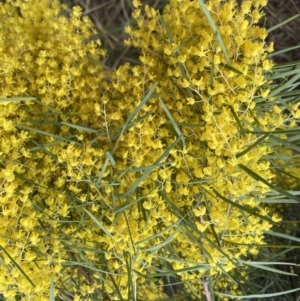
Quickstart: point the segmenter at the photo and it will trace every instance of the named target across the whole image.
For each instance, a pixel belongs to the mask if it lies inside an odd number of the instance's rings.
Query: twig
[[[81,275],[83,275],[86,281],[89,285],[92,285],[94,282],[93,278],[90,277],[82,266],[78,266],[78,270]],[[111,301],[111,299],[103,293],[101,289],[97,288],[95,288],[95,292],[102,298],[105,300],[110,301]],[[78,262],[75,256],[75,255],[70,252],[67,252],[71,259],[74,261]]]
[[[203,285],[206,298],[207,301],[211,301],[212,299],[211,300],[211,295],[210,291],[208,287],[208,283],[206,282],[204,282]]]

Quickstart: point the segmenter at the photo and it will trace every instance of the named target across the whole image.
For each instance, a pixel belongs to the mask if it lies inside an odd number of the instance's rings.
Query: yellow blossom
[[[198,1],[171,0],[161,13],[147,5],[143,8],[140,1],[132,1],[137,26],[125,29],[130,36],[126,44],[140,48],[140,63],[133,67],[128,62],[114,70],[105,70],[93,61],[102,61],[105,53],[93,38],[97,33],[89,19],[82,16],[82,9],[75,6],[67,18],[59,13],[63,10],[58,0],[18,1],[7,0],[0,4],[2,14],[0,48],[4,63],[0,66],[3,97],[32,95],[36,101],[9,101],[1,104],[0,117],[0,173],[1,179],[0,200],[3,219],[0,236],[8,251],[29,278],[23,277],[18,269],[10,270],[11,260],[2,256],[5,268],[1,269],[1,279],[14,284],[14,293],[32,300],[43,300],[48,294],[52,277],[57,287],[65,287],[78,300],[77,287],[70,279],[71,274],[79,272],[80,281],[89,282],[76,266],[61,266],[63,259],[69,262],[89,261],[96,266],[104,266],[112,277],[103,282],[101,274],[90,269],[87,274],[94,282],[83,284],[81,293],[92,293],[101,288],[115,300],[115,284],[125,300],[128,296],[127,263],[142,274],[154,273],[161,264],[158,254],[164,254],[176,270],[202,264],[210,264],[210,275],[217,275],[234,268],[227,258],[237,259],[249,253],[256,253],[258,249],[248,246],[263,243],[263,231],[272,227],[270,223],[228,204],[224,199],[229,199],[264,215],[268,213],[253,196],[264,197],[270,188],[253,178],[240,167],[242,163],[268,181],[274,180],[269,165],[263,158],[271,149],[254,143],[261,137],[254,133],[260,127],[268,132],[281,127],[284,119],[278,107],[266,113],[257,114],[259,98],[268,96],[269,90],[263,87],[266,82],[264,72],[272,69],[272,63],[265,57],[272,47],[265,44],[266,31],[254,24],[262,15],[261,6],[266,4],[264,0],[244,1],[240,10],[235,2],[214,0],[205,2],[219,31],[218,41]],[[167,297],[157,282],[147,285],[144,278],[132,271],[137,298],[162,299]],[[188,290],[202,292],[198,284],[206,271],[183,271],[178,275]],[[8,286],[1,287],[1,292],[11,299],[15,297]],[[221,238],[226,238],[226,244],[221,242],[222,252],[212,247],[212,242],[218,244]],[[192,219],[182,227],[181,211]],[[170,114],[166,113],[159,104],[159,95],[163,99]],[[229,53],[225,56],[220,45],[220,38]],[[291,111],[295,118],[299,115],[298,105]],[[100,247],[105,256],[96,256]],[[28,279],[39,284],[33,288]],[[271,219],[278,222],[279,218],[274,214]],[[76,245],[71,252],[66,246]],[[241,135],[241,126],[247,131]],[[43,280],[35,278],[42,273]],[[200,246],[209,253],[202,252]]]

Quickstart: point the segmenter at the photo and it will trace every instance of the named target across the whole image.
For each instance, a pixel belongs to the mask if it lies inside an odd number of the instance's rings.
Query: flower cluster
[[[59,176],[63,169],[70,170],[75,157],[70,157],[70,162],[60,164],[60,158],[71,150],[73,142],[70,128],[66,126],[58,126],[61,121],[74,122],[81,116],[87,117],[86,109],[82,104],[99,100],[99,85],[105,76],[101,66],[97,65],[90,60],[104,56],[104,51],[100,49],[98,41],[92,41],[92,37],[95,32],[89,18],[80,18],[81,11],[77,6],[68,18],[61,16],[63,8],[57,1],[42,0],[37,3],[33,1],[6,1],[0,4],[1,33],[0,44],[1,63],[0,68],[0,135],[1,139],[0,146],[1,159],[0,164],[0,203],[1,217],[0,236],[1,241],[0,290],[7,300],[15,300],[15,295],[19,294],[27,300],[48,300],[50,279],[60,274],[62,259],[68,258],[61,243],[62,237],[59,231],[61,225],[59,221],[67,216],[71,204],[64,190],[55,187],[60,187]],[[90,151],[87,146],[84,153],[87,158]],[[55,148],[60,157],[50,151]]]
[[[141,300],[154,300],[166,297],[163,279],[153,281],[167,270],[173,270],[185,285],[185,290],[195,296],[202,294],[202,280],[209,276],[214,277],[232,271],[240,257],[257,253],[256,245],[264,243],[264,231],[271,228],[272,220],[263,209],[256,209],[270,187],[252,177],[251,172],[271,182],[274,176],[264,156],[273,150],[258,140],[262,137],[253,130],[272,131],[283,124],[280,112],[263,113],[255,108],[269,93],[264,75],[273,65],[266,57],[273,47],[265,44],[266,30],[257,26],[266,0],[244,1],[240,8],[235,1],[211,0],[202,8],[198,1],[171,0],[161,15],[157,11],[134,0],[137,28],[127,27],[128,43],[141,49],[140,66],[126,64],[115,70],[108,70],[100,63],[105,54],[97,40],[92,40],[95,32],[89,19],[81,16],[81,8],[75,7],[69,17],[62,16],[63,7],[56,1],[8,1],[0,4],[1,33],[0,44],[1,68],[0,151],[0,209],[2,221],[0,228],[0,290],[9,301],[19,294],[25,300],[48,300],[50,281],[54,281],[57,295],[68,291],[76,301],[95,293],[117,301],[120,295],[126,299],[130,291]],[[73,285],[75,269],[83,285],[78,288]]]

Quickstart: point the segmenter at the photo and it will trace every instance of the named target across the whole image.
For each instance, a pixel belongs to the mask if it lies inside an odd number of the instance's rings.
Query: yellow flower
[[[7,164],[6,168],[1,170],[1,175],[6,181],[10,182],[14,181],[15,177],[14,171],[15,169],[13,165],[14,164]]]
[[[204,206],[202,207],[199,209],[200,208],[195,208],[194,207],[193,212],[195,215],[195,216],[199,217],[197,216],[204,216],[202,215],[206,214],[206,209]]]
[[[177,174],[176,179],[177,182],[189,182],[190,179],[189,178],[187,174],[183,172],[179,172],[181,173]]]
[[[132,3],[133,7],[136,8],[137,8],[142,5],[140,1],[138,0],[133,0]]]
[[[143,204],[143,208],[147,210],[150,210],[152,208],[152,204],[151,201],[147,200],[148,201],[144,201]]]
[[[208,224],[207,223],[197,222],[196,223],[197,229],[201,232],[205,232],[205,231],[207,228]]]
[[[121,112],[117,111],[115,112],[114,113],[110,115],[110,118],[113,120],[119,120],[123,117],[122,116]]]
[[[189,87],[190,83],[189,82],[186,78],[182,78],[178,80],[178,83],[181,87],[185,88]]]
[[[280,109],[274,107],[274,114],[268,113],[256,116],[257,97],[267,97],[269,91],[261,86],[266,82],[264,71],[272,69],[272,63],[266,59],[267,52],[272,50],[272,45],[266,46],[264,39],[267,32],[254,24],[261,15],[260,6],[266,4],[264,0],[244,1],[240,9],[231,1],[212,0],[206,3],[213,16],[229,58],[228,62],[198,1],[171,0],[162,13],[168,29],[161,24],[158,11],[147,6],[143,9],[140,1],[133,0],[136,29],[129,26],[126,30],[130,37],[126,44],[141,48],[140,64],[134,67],[127,63],[114,70],[104,70],[92,60],[101,61],[105,53],[92,38],[96,33],[87,17],[81,17],[83,11],[77,6],[68,18],[60,15],[61,7],[58,1],[39,0],[15,1],[8,0],[1,4],[1,24],[0,55],[5,63],[0,66],[3,96],[33,95],[38,100],[1,103],[0,118],[0,142],[2,187],[0,187],[3,220],[0,237],[11,237],[7,252],[18,262],[24,271],[37,285],[35,289],[16,271],[1,269],[2,279],[15,284],[15,293],[33,300],[42,300],[48,295],[51,276],[58,287],[62,284],[75,293],[74,284],[67,280],[73,268],[61,269],[61,258],[69,259],[62,242],[84,249],[86,258],[96,265],[106,265],[114,280],[108,279],[103,285],[101,275],[88,271],[95,283],[83,287],[84,292],[93,293],[99,282],[106,292],[113,295],[115,283],[119,285],[120,292],[125,300],[128,294],[127,268],[122,264],[130,260],[133,270],[151,274],[161,262],[156,255],[157,251],[164,253],[177,268],[183,268],[183,261],[211,265],[210,275],[234,269],[224,255],[237,260],[249,252],[258,252],[237,243],[257,244],[263,242],[263,230],[271,228],[271,224],[229,205],[219,195],[257,211],[260,204],[253,196],[264,197],[269,188],[254,179],[238,166],[241,162],[270,182],[273,176],[269,165],[261,159],[270,152],[269,148],[254,144],[261,136],[254,134],[240,135],[240,123],[249,133],[256,129],[258,120],[265,131],[271,131],[283,125]],[[135,286],[138,298],[162,299],[167,297],[157,283],[146,287],[144,278],[137,276]],[[196,228],[205,234],[201,238],[180,228],[181,219],[177,215],[182,211],[192,213]],[[199,281],[204,275],[203,270],[189,273],[182,271],[180,280],[190,280],[188,290],[199,292]],[[158,104],[158,94],[162,97],[186,142],[176,141],[178,129]],[[226,244],[222,245],[223,253],[213,249],[211,243],[203,237],[215,242],[215,235],[226,238]],[[93,251],[100,245],[106,255],[100,260]],[[15,125],[24,122],[31,130],[16,129]],[[169,249],[167,237],[172,237],[172,254],[167,253]],[[135,115],[124,129],[124,123],[133,111]],[[254,145],[252,149],[239,158],[235,156]],[[222,62],[232,66],[243,75],[228,69]],[[195,200],[199,197],[203,203],[195,209]],[[74,255],[78,261],[82,254],[74,248]],[[149,99],[144,97],[157,84]],[[202,246],[211,256],[202,253],[198,245]],[[42,281],[35,277],[42,272],[45,276]],[[298,117],[298,107],[294,107],[292,113]],[[213,81],[211,75],[212,63],[215,64]],[[11,265],[10,260],[4,257],[4,264]],[[8,286],[0,292],[10,293]],[[142,98],[148,101],[140,107]],[[34,260],[40,264],[35,266],[30,260]],[[261,214],[267,214],[267,209],[262,209]],[[178,227],[173,237],[175,222]],[[274,214],[273,221],[280,219]],[[151,248],[151,252],[140,251]]]
[[[281,221],[283,219],[276,214],[273,214],[272,217],[272,221],[277,223]]]

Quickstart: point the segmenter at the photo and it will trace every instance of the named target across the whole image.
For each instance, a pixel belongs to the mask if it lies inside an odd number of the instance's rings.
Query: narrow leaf
[[[178,142],[181,138],[181,136],[179,136],[164,152],[155,162],[151,167],[147,169],[143,175],[139,178],[127,192],[121,195],[122,197],[127,196],[133,193],[140,183],[155,169],[160,162],[162,160],[167,156],[169,155],[170,150],[174,148],[174,147]]]
[[[280,28],[286,24],[290,22],[299,17],[299,13],[298,15],[296,15],[283,21],[284,22],[281,22],[272,27],[267,30],[267,33],[269,33],[278,28]]]
[[[9,102],[14,101],[16,102],[21,101],[32,100],[36,100],[36,98],[32,97],[13,97],[11,98],[0,98],[0,102]]]
[[[82,144],[77,142],[77,141],[72,140],[64,137],[62,137],[58,135],[46,132],[35,128],[19,124],[15,124],[15,126],[19,128],[24,129],[41,134],[47,136],[49,136],[57,139],[61,141],[65,141],[71,143],[73,143],[77,145],[82,146]]]
[[[226,69],[227,69],[241,75],[244,75],[242,72],[235,68],[227,64],[221,63],[219,64]]]
[[[51,277],[50,284],[50,301],[55,301],[54,285],[54,277]]]
[[[169,119],[175,130],[178,135],[182,137],[182,143],[185,144],[185,141],[183,135],[174,119],[170,112],[160,97],[159,99],[161,104]]]
[[[102,179],[107,167],[109,160],[108,158],[107,158],[102,168],[97,180],[95,185],[97,186],[95,187],[98,187],[101,181],[101,179]]]
[[[253,210],[239,204],[223,196],[217,191],[213,188],[212,189],[216,194],[217,196],[233,206],[238,208],[242,210],[243,211],[247,212],[252,215],[254,215],[260,218],[261,219],[265,220],[272,223],[272,220],[268,218],[257,213]]]
[[[65,125],[71,128],[73,128],[77,130],[83,131],[91,133],[99,133],[99,131],[91,128],[75,124],[74,124],[67,122],[61,122],[61,124]]]
[[[217,294],[221,296],[233,298],[231,299],[239,299],[237,300],[244,299],[255,299],[259,298],[276,297],[282,295],[284,295],[295,292],[300,290],[300,288],[298,288],[296,289],[290,290],[282,292],[275,293],[263,294],[248,295],[244,296],[238,296],[229,294],[225,294],[218,292],[214,292]]]
[[[116,163],[113,157],[109,151],[106,151],[106,155],[110,161],[113,167],[117,166],[116,165]]]
[[[220,44],[222,50],[228,65],[232,65],[231,64],[227,50],[219,33],[216,25],[207,8],[203,0],[198,0],[198,2],[202,9],[207,19],[215,34],[217,39]]]
[[[268,186],[272,189],[294,200],[300,203],[300,198],[284,190],[277,186],[271,184],[263,178],[251,170],[247,167],[242,164],[238,164],[238,166],[255,179],[262,182]]]
[[[126,129],[128,125],[132,120],[138,113],[144,105],[151,97],[158,83],[155,83],[151,88],[143,99],[134,111],[130,114],[125,123],[120,133],[119,134],[117,141],[113,150],[112,153],[114,153],[117,148],[118,145],[121,137]]]
[[[36,287],[29,277],[27,275],[23,270],[17,263],[10,255],[5,249],[5,248],[0,245],[0,247],[13,263],[17,268],[24,276],[33,287]]]
[[[152,247],[146,249],[142,249],[142,251],[149,252],[153,251],[157,251],[164,246],[168,244],[172,241],[173,241],[173,240],[177,233],[181,228],[182,227],[178,227],[168,238],[164,239],[165,240],[161,243]]]
[[[96,217],[85,208],[82,209],[92,218],[92,219],[99,227],[102,231],[112,239],[113,239],[113,237],[110,232],[106,229]]]
[[[250,150],[254,148],[258,145],[262,143],[265,139],[267,139],[270,134],[271,133],[266,133],[263,137],[259,138],[256,142],[252,144],[243,151],[236,155],[237,159],[238,158],[249,152]]]
[[[264,233],[274,236],[275,236],[283,238],[294,241],[299,242],[300,242],[300,238],[299,238],[289,235],[277,232],[276,232],[269,230],[270,231],[265,231]]]
[[[255,268],[264,270],[269,271],[275,273],[281,274],[288,275],[296,276],[296,274],[291,273],[282,271],[282,270],[277,269],[262,265],[253,263],[251,261],[249,262],[245,262],[243,263],[249,266],[255,267]]]

